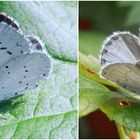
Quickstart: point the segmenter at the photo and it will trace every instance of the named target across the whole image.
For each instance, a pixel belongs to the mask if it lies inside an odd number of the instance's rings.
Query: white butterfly
[[[50,60],[47,55],[43,50],[41,44],[34,37],[28,36],[24,36],[21,31],[16,22],[14,21],[3,13],[0,13],[0,100],[7,99],[12,97],[16,95],[22,94],[22,92],[28,90],[33,89],[37,87],[37,81],[43,79],[47,77],[50,70]]]
[[[116,32],[108,38],[107,39],[104,44],[103,47],[103,49],[101,53],[101,64],[102,68],[101,75],[107,79],[114,82],[127,89],[130,91],[131,91],[138,95],[139,94],[140,96],[140,39],[136,36],[128,32]]]

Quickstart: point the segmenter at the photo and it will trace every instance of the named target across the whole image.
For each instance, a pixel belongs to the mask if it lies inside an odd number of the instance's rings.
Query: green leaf
[[[79,116],[82,117],[96,110],[96,109],[100,109],[105,113],[106,113],[108,117],[112,120],[114,120],[120,125],[130,130],[136,131],[140,131],[140,123],[139,125],[140,114],[139,110],[140,106],[139,100],[134,99],[132,96],[126,96],[120,93],[119,90],[113,92],[109,87],[109,89],[102,84],[96,81],[83,76],[84,75],[80,75],[79,82],[80,89],[79,92],[80,93],[79,98],[79,107],[80,111]],[[123,105],[119,104],[123,101],[127,103],[129,100],[130,104],[131,105]],[[115,87],[114,87],[114,88],[118,89]]]
[[[63,115],[67,114],[67,112],[71,111],[76,110],[77,106],[77,98],[76,94],[77,83],[75,78],[76,76],[76,64],[70,64],[57,62],[54,66],[53,70],[46,81],[41,81],[40,84],[39,88],[30,92],[26,93],[25,95],[14,98],[0,103],[0,126],[1,130],[6,131],[5,128],[6,126],[11,124],[12,123],[18,122],[26,120],[30,126],[30,121],[28,122],[28,120],[33,119],[37,117],[40,117],[40,122],[42,117],[46,118],[51,115],[52,119],[56,114],[63,114]],[[63,136],[59,134],[57,138],[62,138],[62,137],[69,138],[74,138],[76,134],[74,135],[67,134]],[[35,126],[34,135],[38,135],[38,130],[41,130],[40,126]],[[48,138],[47,134],[44,134],[48,131],[45,129],[42,133],[41,138]],[[18,133],[18,137],[14,136],[14,138],[27,138],[22,135],[22,133]],[[65,119],[64,123],[68,121],[71,122],[71,118],[67,118],[67,120]],[[43,128],[47,127],[47,124],[43,123],[42,122]],[[76,133],[76,127],[73,131],[71,128],[72,133]],[[76,117],[76,114],[72,111],[71,114]],[[67,131],[67,127],[65,127],[63,131]],[[0,139],[5,137],[2,135],[3,137],[0,135]],[[75,128],[77,123],[75,120]],[[50,128],[51,130],[51,126],[50,124]],[[19,132],[21,132],[20,129]]]
[[[101,77],[94,72],[92,71],[88,73],[86,70],[89,69],[85,67],[80,65],[80,80],[79,84],[80,90],[79,89],[80,95],[79,99],[80,107],[80,112],[79,116],[81,117],[86,115],[96,110],[97,109],[101,109],[109,118],[127,129],[134,131],[140,131],[140,125],[139,123],[140,115],[139,111],[140,105],[139,101],[138,96],[124,89],[113,83],[101,78]]]
[[[11,16],[16,19],[19,23],[21,28],[25,34],[34,35],[40,38],[44,42],[51,60],[51,71],[47,79],[39,82],[39,88],[31,91],[26,92],[26,94],[4,101],[0,102],[0,138],[19,138],[23,139],[30,138],[36,138],[40,139],[55,138],[59,139],[63,138],[67,139],[69,138],[73,139],[77,137],[77,112],[76,114],[77,106],[77,75],[76,52],[77,54],[76,45],[76,30],[77,26],[75,18],[76,18],[76,2],[38,2],[34,1],[30,2],[25,2],[0,2],[0,10]]]
[[[97,58],[91,55],[88,55],[88,56],[81,53],[79,53],[79,62],[84,65],[88,68],[93,71],[99,72],[99,62]]]
[[[117,96],[119,96],[121,95],[115,92],[112,92],[104,86],[101,84],[95,81],[88,79],[87,78],[80,75],[79,82],[80,89],[79,92],[79,105],[80,111],[79,116],[81,117],[90,113],[96,110],[97,109],[99,109],[103,104],[107,102],[113,98]]]
[[[64,138],[68,137],[69,138],[75,138],[77,137],[75,132],[76,130],[76,126],[75,121],[77,120],[76,116],[77,112],[75,111],[71,111],[73,112],[68,112],[68,113],[44,117],[38,117],[34,118],[16,122],[12,123],[2,126],[0,126],[0,137],[6,139],[4,138],[8,139],[12,138],[12,139],[16,138],[17,139],[24,139],[22,138],[29,139],[44,139],[42,138],[51,139]]]
[[[112,120],[114,120],[122,126],[123,126],[130,130],[136,131],[140,131],[140,110],[139,112],[140,105],[139,101],[132,100],[132,98],[127,99],[125,98],[115,98],[117,99],[113,99],[107,102],[103,105],[102,104],[101,110],[106,113],[108,117]],[[122,100],[126,101],[129,100],[130,104],[131,105],[126,105],[122,106],[119,104],[121,101]]]

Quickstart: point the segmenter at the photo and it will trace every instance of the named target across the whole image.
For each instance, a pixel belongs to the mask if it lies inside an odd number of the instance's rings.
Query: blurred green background
[[[96,57],[99,57],[99,53],[101,48],[101,46],[106,37],[107,37],[116,31],[129,31],[134,34],[137,35],[139,34],[140,22],[140,2],[138,1],[107,1],[80,1],[79,4],[79,31],[80,29],[79,36],[79,50],[84,54],[88,55],[88,54],[92,55]],[[80,119],[80,131],[79,129],[80,138],[102,138],[100,139],[107,138],[105,139],[112,138],[119,138],[114,122],[109,121],[105,114],[104,114],[99,110],[95,111],[97,112],[92,113],[87,116]]]
[[[80,31],[79,37],[80,39],[80,52],[84,53],[85,54],[92,54],[96,57],[99,52],[99,49],[101,46],[104,39],[108,36],[112,34],[112,32],[119,31],[129,31],[134,34],[138,35],[140,24],[140,2],[138,1],[112,1],[89,1],[91,2],[85,1],[80,1],[79,4],[79,15],[80,19],[79,23]]]

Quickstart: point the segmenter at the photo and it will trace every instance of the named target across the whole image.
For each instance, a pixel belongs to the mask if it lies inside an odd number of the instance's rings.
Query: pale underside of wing
[[[23,35],[16,31],[15,29],[4,23],[0,23],[0,67],[1,67],[7,62],[11,59],[13,58],[24,54],[30,52],[30,47]]]
[[[134,64],[126,63],[127,64],[121,63],[123,64],[119,63],[115,63],[117,64],[111,64],[106,67],[102,70],[102,76],[109,80],[114,82],[127,89],[130,91],[131,91],[137,94],[140,94],[140,67],[138,65]]]
[[[29,36],[25,37],[22,33],[16,22],[14,21],[9,17],[2,13],[0,13],[0,57],[1,55],[0,63],[0,67],[1,67],[7,62],[11,59],[18,56],[28,53],[33,50],[36,51],[42,51],[42,47],[40,43],[36,38]]]
[[[18,95],[22,93],[24,91],[32,89],[37,87],[37,81],[46,78],[50,70],[50,61],[46,54],[37,52],[33,52],[35,53],[29,53],[12,59],[7,63],[0,69],[0,100],[7,99],[16,95]]]
[[[43,51],[42,46],[38,40],[34,37],[28,36],[25,37],[22,33],[19,27],[15,21],[11,18],[2,13],[0,13],[0,100],[7,99],[12,97],[16,95],[22,94],[23,92],[37,87],[37,83],[38,81],[47,77],[50,70],[50,60],[47,55]]]
[[[103,49],[101,53],[101,64],[103,67],[110,64],[115,63],[132,63],[132,64],[136,63],[139,58],[140,60],[140,43],[139,38],[132,34],[128,32],[116,32],[106,40],[103,46]]]

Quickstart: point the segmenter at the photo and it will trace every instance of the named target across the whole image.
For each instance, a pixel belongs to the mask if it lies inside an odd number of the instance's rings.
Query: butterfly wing
[[[50,70],[50,60],[46,54],[47,53],[44,53],[41,45],[36,38],[29,36],[25,37],[22,33],[20,29],[15,21],[9,17],[2,13],[0,13],[0,57],[1,55],[0,64],[0,100],[7,99],[12,97],[16,95],[22,94],[23,91],[29,90],[37,87],[37,82],[38,80],[46,78]]]
[[[0,57],[1,55],[0,63],[0,67],[1,67],[7,62],[11,59],[18,56],[23,55],[25,53],[27,53],[31,51],[30,48],[30,46],[28,42],[24,36],[20,31],[18,27],[11,19],[7,17],[2,14],[0,14]]]
[[[101,53],[101,64],[103,67],[109,64],[116,63],[136,63],[136,61],[140,59],[140,42],[138,37],[128,32],[119,32],[115,33],[106,40],[103,46],[103,49]]]
[[[36,38],[31,36],[27,36],[26,39],[30,45],[31,46],[31,50],[34,51],[41,51],[42,53],[42,50],[43,52],[42,47],[40,43]]]
[[[127,89],[130,91],[131,91],[137,94],[140,94],[140,67],[134,64],[127,63],[125,64],[118,63],[114,64],[111,64],[106,67],[102,70],[102,76],[109,80],[114,82]]]
[[[3,66],[0,70],[0,93],[3,94],[0,98],[2,98],[3,96],[4,99],[9,98],[13,96],[21,94],[20,93],[20,92],[35,88],[37,87],[37,81],[41,79],[43,79],[47,77],[50,70],[50,61],[46,54],[45,53],[35,52],[33,53],[28,53],[12,59]]]
[[[13,19],[5,14],[6,13],[0,12],[0,24],[1,22],[5,23],[13,28],[18,31],[21,32],[21,31],[17,22],[15,21],[13,20],[15,19]]]

